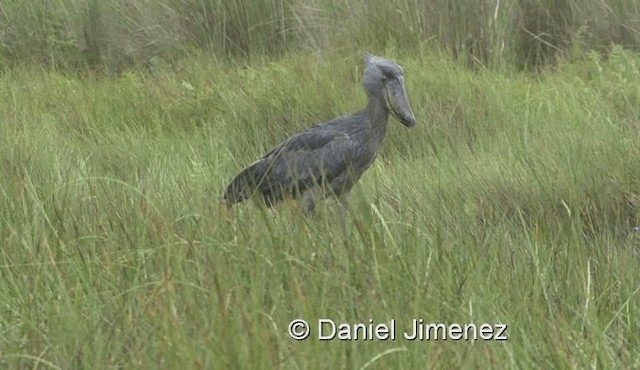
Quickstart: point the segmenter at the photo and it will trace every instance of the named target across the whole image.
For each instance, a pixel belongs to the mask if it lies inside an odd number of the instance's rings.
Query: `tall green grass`
[[[0,6],[0,62],[4,65],[17,65],[25,62],[60,67],[88,67],[116,71],[135,64],[153,66],[199,48],[211,51],[220,59],[258,57],[262,55],[280,56],[290,51],[340,49],[346,53],[366,49],[379,49],[392,45],[406,52],[417,52],[425,43],[446,49],[450,56],[471,67],[488,66],[503,68],[530,68],[555,63],[558,58],[579,57],[591,50],[607,53],[613,44],[635,49],[640,43],[640,5],[634,0],[588,0],[584,1],[524,0],[511,1],[495,0],[466,1],[366,0],[349,1],[321,0],[304,1],[292,0],[223,1],[219,0],[169,0],[157,1],[135,0],[53,0],[37,2],[6,0]]]
[[[639,56],[616,47],[606,61],[595,54],[537,75],[468,70],[427,48],[410,57],[391,48],[383,54],[397,58],[405,70],[408,93],[419,123],[410,131],[393,121],[381,155],[354,190],[347,225],[336,222],[336,204],[326,201],[315,218],[305,218],[293,203],[267,210],[249,203],[227,211],[220,201],[223,187],[238,170],[282,139],[304,127],[361,108],[366,102],[360,87],[361,56],[348,53],[302,54],[234,68],[205,55],[115,77],[84,73],[76,75],[27,67],[9,69],[0,78],[0,172],[0,365],[4,368],[402,368],[637,368],[640,364],[640,278],[638,271],[640,241],[632,228],[640,224],[640,147],[638,136],[640,117]],[[350,323],[396,319],[403,327],[413,318],[434,322],[508,323],[508,342],[397,341],[349,342],[294,341],[287,336],[287,323],[299,316],[312,322],[322,317]]]

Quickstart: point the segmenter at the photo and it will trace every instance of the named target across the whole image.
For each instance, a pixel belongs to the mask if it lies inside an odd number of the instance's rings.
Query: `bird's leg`
[[[308,190],[303,194],[302,199],[303,210],[306,215],[309,216],[313,215],[315,208],[315,194],[314,190]]]
[[[349,192],[344,192],[338,197],[339,201],[344,209],[346,210],[349,206],[349,200],[348,195],[349,197]]]
[[[340,219],[341,223],[345,229],[344,231],[346,231],[347,219],[347,214],[349,206],[349,202],[348,198],[349,192],[345,192],[338,196],[338,199],[340,203],[340,211],[339,209]]]

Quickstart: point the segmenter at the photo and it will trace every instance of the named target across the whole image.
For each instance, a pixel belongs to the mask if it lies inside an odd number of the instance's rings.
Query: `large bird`
[[[231,182],[226,189],[224,198],[228,205],[243,201],[255,195],[260,195],[268,207],[288,196],[301,197],[304,210],[307,214],[313,213],[316,200],[330,195],[338,197],[345,205],[350,190],[374,161],[386,135],[389,113],[407,127],[414,127],[415,119],[406,95],[403,70],[392,61],[364,52],[364,63],[363,86],[369,102],[364,110],[347,116],[343,116],[310,128],[293,136],[279,144],[261,158],[244,168]]]

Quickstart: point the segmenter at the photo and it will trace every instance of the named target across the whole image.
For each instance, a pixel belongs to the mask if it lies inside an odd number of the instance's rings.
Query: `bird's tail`
[[[231,182],[227,187],[224,194],[224,199],[228,206],[237,203],[238,203],[250,198],[259,188],[259,183],[264,174],[263,158],[251,164],[242,170]]]

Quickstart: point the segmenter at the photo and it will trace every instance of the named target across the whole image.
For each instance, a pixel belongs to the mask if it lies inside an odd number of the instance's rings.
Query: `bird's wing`
[[[282,198],[280,192],[289,193],[298,193],[324,181],[328,182],[345,171],[351,154],[351,146],[348,134],[340,131],[323,128],[321,129],[311,129],[294,136],[277,147],[264,157],[262,164],[264,168],[262,185],[258,188],[263,194],[274,192],[275,198]]]
[[[247,167],[234,179],[227,189],[225,198],[229,200],[240,201],[246,198],[255,191],[261,193],[266,201],[270,204],[283,198],[285,194],[297,194],[321,182],[329,182],[337,176],[344,173],[353,154],[353,146],[347,133],[324,126],[316,126],[293,136],[289,139],[281,143],[260,159]]]

